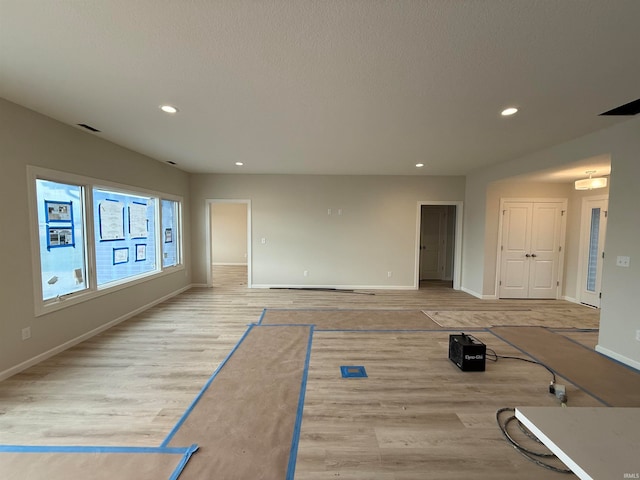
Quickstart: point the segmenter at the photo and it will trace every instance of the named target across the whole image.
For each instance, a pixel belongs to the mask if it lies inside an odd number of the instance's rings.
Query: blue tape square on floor
[[[368,377],[364,366],[340,366],[341,373],[343,378],[363,378]]]

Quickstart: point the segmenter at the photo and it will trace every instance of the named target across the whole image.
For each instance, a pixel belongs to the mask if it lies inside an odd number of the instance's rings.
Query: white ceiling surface
[[[388,0],[75,0],[0,0],[0,96],[69,124],[86,123],[103,131],[96,135],[191,172],[423,175],[461,174],[510,159],[604,128],[629,117],[601,117],[597,114],[639,98],[640,82],[640,0]],[[160,112],[158,106],[165,103],[176,105],[181,111],[172,117]],[[512,104],[522,109],[515,117],[503,118],[498,112]],[[417,161],[426,165],[416,170]]]

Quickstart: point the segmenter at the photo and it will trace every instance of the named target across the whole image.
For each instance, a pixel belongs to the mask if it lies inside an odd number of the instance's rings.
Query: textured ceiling
[[[102,131],[96,135],[191,172],[351,174],[462,174],[487,165],[502,162],[623,121],[628,117],[598,117],[600,113],[640,97],[640,1],[636,0],[340,0],[249,0],[0,0],[0,96],[69,124],[86,123]],[[498,112],[512,104],[522,109],[515,117],[503,118]],[[179,113],[170,117],[157,109],[165,102],[179,107]],[[417,161],[426,165],[416,170]]]

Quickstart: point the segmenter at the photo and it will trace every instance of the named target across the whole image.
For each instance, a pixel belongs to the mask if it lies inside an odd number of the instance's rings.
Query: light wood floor
[[[236,344],[249,323],[257,322],[264,308],[419,309],[433,311],[516,311],[525,324],[540,324],[540,314],[556,322],[554,326],[593,328],[598,323],[598,311],[562,301],[481,301],[438,283],[427,283],[418,291],[375,291],[375,296],[333,292],[246,289],[246,273],[236,267],[214,271],[214,289],[194,288],[75,347],[0,383],[0,444],[47,445],[103,445],[156,446],[160,444],[220,362]],[[488,365],[486,373],[460,372],[447,358],[448,332],[393,333],[389,332],[316,332],[314,336],[296,472],[296,479],[360,479],[375,480],[474,478],[489,479],[540,479],[561,477],[528,462],[504,442],[495,423],[494,412],[498,407],[527,405],[554,406],[557,401],[547,393],[549,374],[539,366],[507,360]],[[363,380],[344,380],[335,374],[339,365],[365,365],[370,377]],[[475,335],[503,355],[521,354],[486,331]],[[599,406],[597,401],[568,384],[569,406]],[[576,340],[592,347],[597,340],[597,332],[568,332]],[[478,316],[467,326],[462,319],[460,329],[476,326]]]

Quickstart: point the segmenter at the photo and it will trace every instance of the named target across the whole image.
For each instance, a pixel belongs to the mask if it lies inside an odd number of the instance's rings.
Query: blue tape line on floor
[[[309,334],[308,344],[303,373],[295,424],[290,452],[286,478],[286,480],[293,480],[295,472],[296,463],[299,440],[302,420],[307,383],[309,366],[312,347],[312,341],[315,327],[311,326]]]
[[[269,308],[264,310],[275,311],[283,311],[292,312],[299,311],[306,312],[310,311],[315,312],[397,312],[401,313],[414,312],[420,312],[424,313],[424,311],[418,308],[414,309],[356,309],[334,308]]]
[[[264,317],[268,309],[264,308],[259,319],[259,320],[257,324],[260,325],[262,324]]]
[[[195,444],[190,447],[174,447],[170,448],[162,447],[148,447],[92,446],[48,446],[40,445],[36,446],[22,445],[0,445],[0,452],[7,453],[123,453],[146,454],[152,453],[169,454],[183,454],[188,453],[190,449],[199,448]]]
[[[191,457],[199,448],[197,444],[192,444],[187,450],[184,454],[180,462],[172,474],[169,478],[169,480],[177,480],[180,475]]]
[[[316,324],[304,323],[290,323],[284,324],[277,323],[273,324],[262,324],[257,326],[264,327],[306,327],[313,326]]]
[[[398,332],[403,333],[420,332],[437,333],[460,332],[461,329],[395,329],[326,329],[316,328],[315,331],[318,332],[363,332],[386,333],[396,333]],[[469,329],[465,328],[464,331],[475,332],[484,332],[490,329],[484,328],[479,328]]]
[[[254,327],[254,325],[250,325],[236,344],[231,351],[220,364],[208,380],[177,423],[162,443],[160,447],[165,447],[172,439],[178,430],[183,424],[209,387],[220,371],[245,339],[249,333]]]
[[[597,328],[589,328],[567,327],[544,327],[546,328],[550,331],[555,332],[581,332],[588,333],[593,332],[597,332],[600,330]]]

